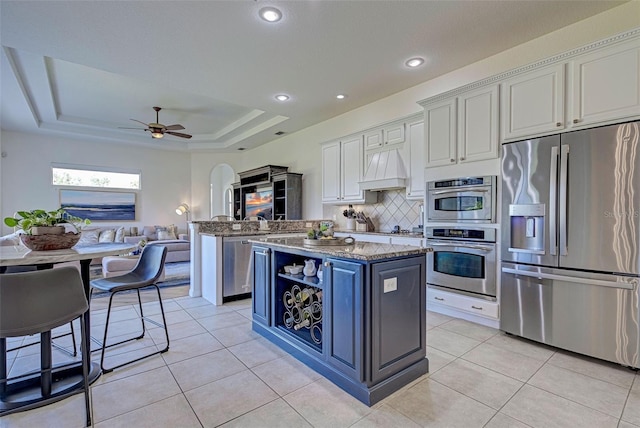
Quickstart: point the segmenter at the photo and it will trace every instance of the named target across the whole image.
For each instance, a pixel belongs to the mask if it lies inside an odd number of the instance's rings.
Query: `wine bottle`
[[[295,303],[299,305],[305,302],[315,296],[321,301],[322,294],[322,290],[316,291],[310,288],[306,288],[295,294],[292,298],[287,300],[287,304],[291,305]]]
[[[316,318],[320,320],[322,310],[318,307],[308,306],[302,310],[302,321],[292,327],[295,331],[305,327],[309,327]]]

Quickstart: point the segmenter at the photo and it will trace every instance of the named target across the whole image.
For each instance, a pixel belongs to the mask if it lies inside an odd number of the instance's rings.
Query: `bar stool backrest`
[[[166,246],[156,245],[149,245],[144,248],[138,262],[130,274],[137,277],[139,281],[151,284],[155,283],[161,275],[162,273],[167,251]]]
[[[38,271],[0,275],[0,338],[26,336],[51,330],[73,320],[88,310],[88,304],[81,278],[77,269],[73,267],[63,267],[56,269],[49,269]]]

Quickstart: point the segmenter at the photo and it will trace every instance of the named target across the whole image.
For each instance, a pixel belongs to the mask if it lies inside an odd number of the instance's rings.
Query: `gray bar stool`
[[[168,351],[169,347],[169,338],[166,320],[160,290],[156,283],[163,271],[167,250],[166,246],[158,245],[150,245],[145,247],[138,262],[132,271],[120,276],[91,280],[91,287],[90,300],[93,296],[94,290],[98,290],[110,293],[104,336],[100,344],[101,356],[100,362],[103,373],[107,373],[128,364],[136,362],[148,357]],[[108,330],[112,304],[114,297],[117,293],[136,289],[139,305],[142,330],[139,335],[115,343],[107,344]],[[153,324],[164,329],[166,338],[166,347],[160,350],[109,368],[104,366],[105,350],[111,347],[143,338],[146,332],[145,321]],[[140,288],[155,287],[158,297],[163,323],[161,324],[144,316],[140,293]]]
[[[59,345],[54,341],[52,341],[52,346],[57,349],[73,357],[77,357],[77,346],[73,322],[70,322],[70,332],[61,334],[57,336],[52,337],[52,340],[70,336],[72,341],[72,345],[71,349],[66,348],[63,346]],[[29,271],[41,270],[40,266],[30,265],[23,266],[15,266],[3,267],[1,274],[10,273],[31,272]],[[7,350],[7,353],[28,347],[38,345],[39,341],[18,346]],[[53,265],[45,265],[45,269],[52,269]]]
[[[52,336],[51,331],[80,317],[81,335],[84,339],[84,319],[89,308],[82,281],[78,270],[73,267],[0,275],[0,416],[18,411],[27,410],[57,401],[84,390],[87,426],[91,425],[88,378],[90,358],[89,347],[85,340],[81,340],[82,370],[81,382],[70,381],[68,377],[55,375],[67,371],[70,366],[79,366],[77,361],[52,367]],[[18,376],[7,378],[7,355],[6,338],[26,336],[37,333],[41,335],[40,345],[41,367],[39,371],[34,371]]]

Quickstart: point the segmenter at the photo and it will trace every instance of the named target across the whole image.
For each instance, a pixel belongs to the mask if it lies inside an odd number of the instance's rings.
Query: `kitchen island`
[[[329,246],[306,246],[302,237],[255,237],[252,241],[251,273],[253,329],[294,356],[367,405],[371,406],[410,382],[428,372],[428,361],[426,357],[426,254],[430,249],[411,246],[358,242],[351,245]],[[291,273],[290,266],[313,265],[321,269],[322,274]]]

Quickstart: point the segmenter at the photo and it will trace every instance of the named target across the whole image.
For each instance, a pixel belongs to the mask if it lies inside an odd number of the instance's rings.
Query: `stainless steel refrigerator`
[[[500,330],[568,350],[634,367],[639,367],[639,352],[638,289],[640,278],[640,122],[631,122],[517,142],[503,145],[502,161]]]

